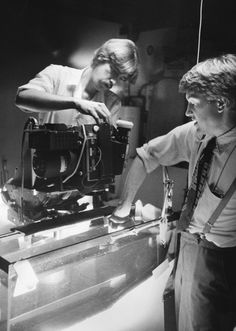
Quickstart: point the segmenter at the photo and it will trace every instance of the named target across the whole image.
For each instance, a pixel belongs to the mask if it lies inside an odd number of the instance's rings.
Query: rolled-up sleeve
[[[177,127],[171,131],[167,134],[153,139],[139,148],[137,148],[137,154],[142,160],[146,169],[147,173],[151,172],[160,165],[167,166],[174,165],[180,162],[185,161],[189,161],[191,153],[191,148],[193,147],[195,138],[195,129],[192,122]]]
[[[30,89],[34,89],[52,94],[53,94],[56,84],[58,74],[58,70],[59,66],[55,65],[50,65],[40,72],[32,79],[26,84],[23,85],[19,87],[17,93],[18,93],[23,90]]]

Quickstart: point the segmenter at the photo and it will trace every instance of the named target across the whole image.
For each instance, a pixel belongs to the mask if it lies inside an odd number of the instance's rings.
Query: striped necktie
[[[216,146],[216,137],[209,140],[206,146],[203,150],[198,160],[193,173],[192,180],[190,187],[187,193],[183,208],[177,225],[177,230],[181,231],[185,230],[189,225],[198,202],[199,198],[200,198],[206,183],[213,155],[213,151]]]

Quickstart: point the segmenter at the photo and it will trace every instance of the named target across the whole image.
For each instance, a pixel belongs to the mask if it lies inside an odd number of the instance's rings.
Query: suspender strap
[[[204,230],[203,228],[203,233],[209,233],[212,227],[216,220],[219,216],[223,209],[226,205],[232,196],[236,189],[236,177],[233,182],[223,198],[220,202],[215,210],[205,225]]]

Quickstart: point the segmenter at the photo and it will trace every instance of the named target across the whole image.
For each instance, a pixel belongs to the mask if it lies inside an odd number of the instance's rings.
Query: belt
[[[215,244],[212,242],[207,240],[204,233],[191,233],[185,230],[181,232],[181,238],[184,238],[189,239],[196,243],[200,246],[206,248],[217,250],[222,252],[231,251],[236,251],[236,246],[232,247],[220,247]]]

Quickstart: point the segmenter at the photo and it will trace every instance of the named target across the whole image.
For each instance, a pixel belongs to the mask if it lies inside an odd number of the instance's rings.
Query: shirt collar
[[[224,152],[226,148],[230,145],[234,143],[235,145],[236,141],[236,127],[233,127],[233,128],[227,131],[223,134],[217,137],[216,142],[216,148],[219,153],[220,153]],[[199,141],[205,142],[205,145],[212,137],[213,136],[205,135],[200,135],[197,137]]]
[[[217,138],[217,147],[219,151],[220,152],[221,152],[229,145],[233,143],[236,143],[236,126],[231,129],[227,131],[223,134],[218,137]]]

